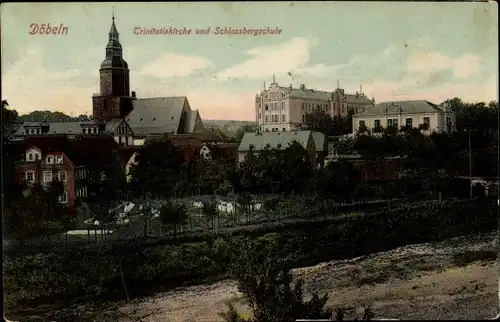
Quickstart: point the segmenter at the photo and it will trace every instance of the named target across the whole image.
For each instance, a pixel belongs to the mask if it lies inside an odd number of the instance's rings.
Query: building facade
[[[87,179],[90,173],[98,171],[100,176],[106,176],[106,171],[115,171],[107,165],[113,164],[111,159],[120,146],[110,137],[97,138],[93,137],[82,137],[71,141],[67,136],[46,136],[44,137],[31,137],[17,143],[17,150],[22,152],[22,156],[16,161],[15,168],[16,183],[24,183],[29,186],[38,185],[47,188],[53,181],[60,181],[64,187],[64,191],[58,200],[70,208],[74,208],[78,199],[86,199],[89,194]]]
[[[343,89],[337,88],[334,92],[318,91],[311,89],[306,89],[305,85],[301,85],[299,89],[291,87],[285,87],[279,86],[274,79],[270,87],[265,89],[255,96],[255,109],[256,121],[259,131],[264,132],[278,132],[295,130],[299,130],[306,123],[306,115],[316,110],[320,110],[328,114],[332,117],[337,116],[347,116],[350,110],[353,113],[359,113],[374,106],[374,99],[370,99],[360,91],[355,94],[346,94]]]
[[[370,109],[353,116],[353,133],[357,133],[361,129],[372,130],[386,128],[390,126],[398,128],[404,127],[421,128],[424,134],[439,133],[447,132],[456,130],[456,113],[452,111],[449,105],[444,103],[439,106],[430,102],[422,100],[414,101],[402,101],[381,103]]]

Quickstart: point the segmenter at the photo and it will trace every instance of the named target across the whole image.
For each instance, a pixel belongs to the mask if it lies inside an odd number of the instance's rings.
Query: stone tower
[[[122,47],[119,41],[119,34],[115,24],[115,19],[113,14],[111,28],[109,34],[109,39],[106,48],[106,55],[104,60],[101,64],[100,71],[100,93],[93,96],[93,115],[96,120],[107,121],[114,118],[122,118],[129,114],[133,108],[132,102],[135,98],[135,92],[130,97],[129,73],[128,64],[123,58]]]

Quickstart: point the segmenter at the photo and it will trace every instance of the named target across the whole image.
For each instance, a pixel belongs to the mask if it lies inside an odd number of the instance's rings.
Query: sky
[[[447,98],[459,97],[469,102],[498,100],[498,20],[496,3],[396,2],[331,2],[201,3],[180,3],[1,3],[1,55],[2,99],[8,100],[10,107],[22,114],[35,110],[61,111],[69,115],[92,114],[91,96],[99,91],[99,67],[104,58],[114,8],[115,21],[130,71],[130,86],[139,98],[166,96],[187,96],[192,109],[199,109],[202,119],[254,120],[254,96],[272,81],[273,74],[280,85],[298,87],[302,84],[318,90],[334,90],[338,84],[350,94],[360,90],[378,102],[401,100],[424,99],[438,104]],[[281,33],[272,35],[215,35],[216,27],[281,29]],[[165,28],[170,27],[192,29],[191,35],[142,35],[133,33],[136,28]],[[30,34],[32,24],[49,24],[53,26],[65,25],[69,31],[64,35],[50,35]],[[210,28],[209,35],[197,35],[196,30]]]

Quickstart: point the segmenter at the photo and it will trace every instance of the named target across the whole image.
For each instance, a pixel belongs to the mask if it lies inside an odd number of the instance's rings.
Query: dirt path
[[[295,275],[304,279],[306,293],[316,289],[321,294],[327,292],[331,294],[327,306],[335,308],[340,307],[347,309],[346,319],[353,318],[362,312],[364,304],[372,306],[376,317],[407,319],[489,319],[498,315],[498,270],[494,257],[498,251],[498,233],[492,234],[455,238],[444,242],[429,244],[411,245],[390,251],[351,260],[329,262],[310,267],[293,270]],[[179,289],[121,306],[119,310],[123,316],[122,321],[219,321],[218,312],[224,310],[226,301],[232,301],[241,314],[248,316],[250,311],[238,291],[234,282],[228,280],[210,285],[196,286]]]

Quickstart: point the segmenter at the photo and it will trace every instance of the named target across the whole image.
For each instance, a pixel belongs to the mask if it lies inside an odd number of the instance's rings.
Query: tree
[[[333,121],[330,115],[319,109],[306,114],[305,125],[308,130],[317,131],[322,133],[326,135],[330,135],[332,131],[333,127]]]
[[[212,231],[215,227],[215,220],[218,216],[217,202],[213,201],[208,201],[210,202],[203,202],[202,211],[202,213],[206,220],[211,223],[211,225]]]
[[[136,163],[131,169],[132,179],[131,183],[136,195],[140,195],[144,198],[148,195],[155,197],[167,197],[172,196],[177,183],[182,180],[182,173],[184,161],[184,157],[168,139],[168,137],[160,140],[155,140],[148,142],[137,152]]]
[[[250,132],[256,132],[258,129],[256,125],[252,124],[253,125],[246,124],[239,128],[231,139],[231,141],[236,143],[240,143],[245,133]]]
[[[313,319],[330,318],[332,314],[332,309],[324,309],[328,295],[320,297],[314,292],[311,301],[304,301],[302,287],[303,283],[301,279],[292,286],[292,275],[286,267],[286,263],[282,260],[283,256],[279,240],[266,238],[256,241],[245,238],[239,238],[234,241],[235,246],[239,245],[232,258],[230,269],[231,274],[237,281],[239,290],[249,302],[253,312],[253,317],[250,321],[293,321],[299,319]],[[231,306],[228,313],[222,315],[228,321],[244,321]]]
[[[159,216],[163,231],[167,227],[173,227],[174,231],[174,239],[177,235],[178,229],[185,225],[188,219],[186,207],[183,205],[171,202],[168,202],[160,208],[160,212]]]

